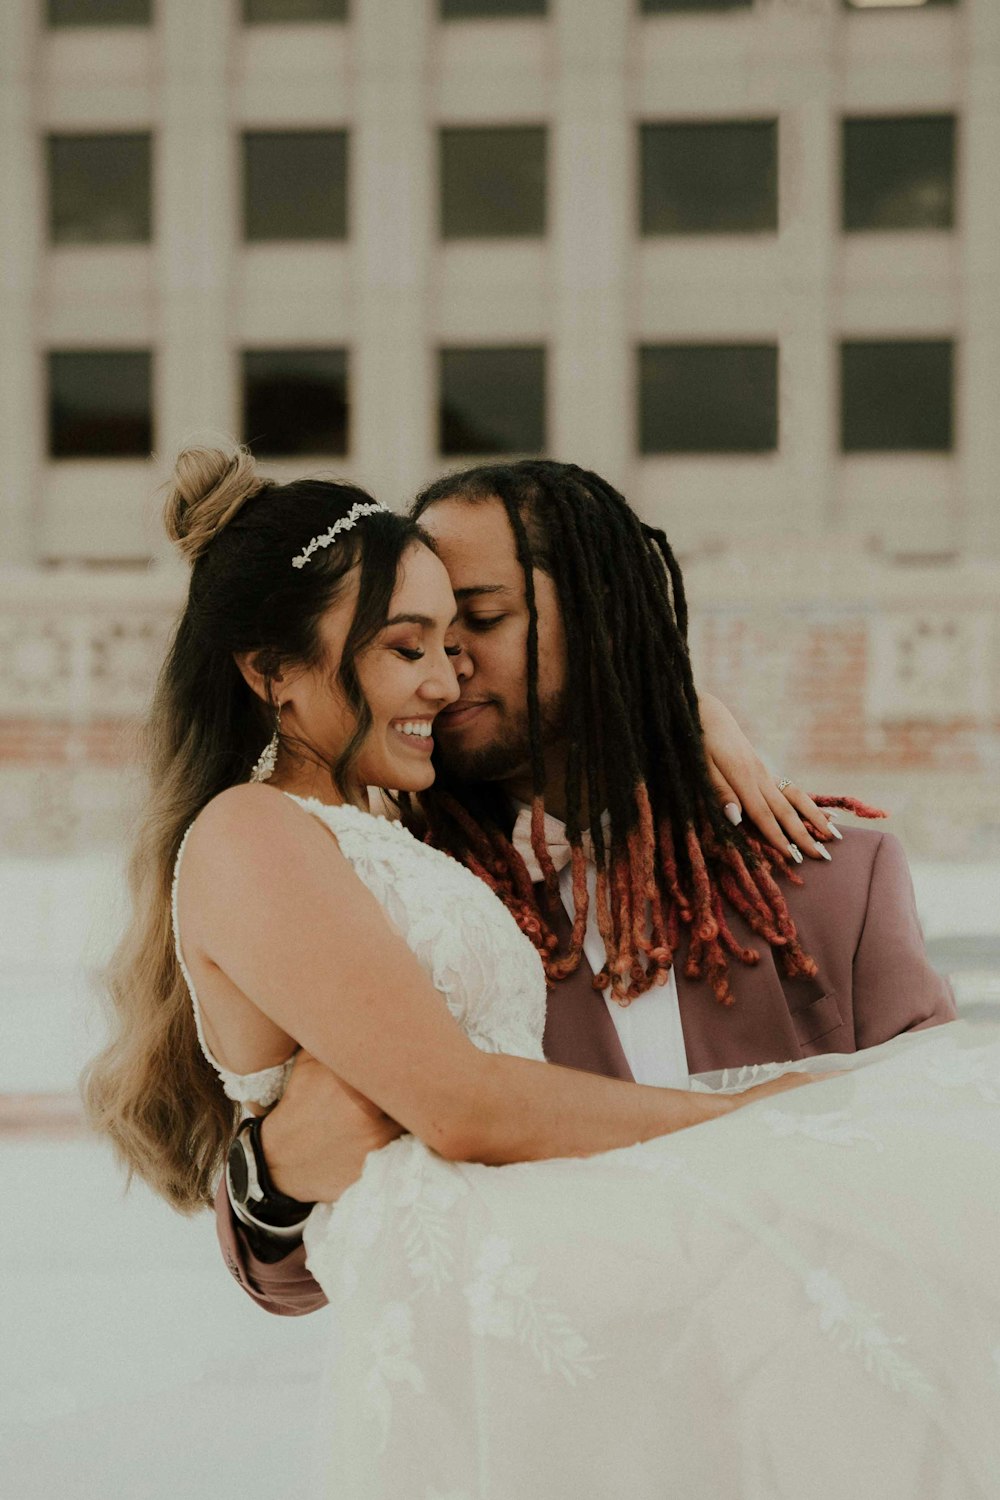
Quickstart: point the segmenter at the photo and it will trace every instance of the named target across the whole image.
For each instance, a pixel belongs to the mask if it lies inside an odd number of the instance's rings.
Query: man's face
[[[527,649],[528,615],[523,576],[506,512],[500,500],[469,502],[453,498],[432,504],[420,517],[420,524],[432,535],[449,574],[458,606],[457,637],[469,657],[470,671],[462,682],[460,698],[437,716],[434,732],[440,755],[447,768],[464,779],[518,781],[528,776],[530,758],[527,707]],[[534,582],[538,620],[539,692],[543,739],[547,747],[556,746],[565,732],[564,700],[566,647],[560,608],[552,578],[535,568]]]

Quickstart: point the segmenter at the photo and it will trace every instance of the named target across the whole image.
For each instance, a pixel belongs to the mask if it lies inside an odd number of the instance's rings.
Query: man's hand
[[[774,777],[769,772],[727,707],[712,694],[700,693],[698,700],[710,777],[730,821],[740,822],[744,814],[769,844],[787,855],[790,842],[803,854],[815,858],[830,858],[824,843],[841,837],[835,825],[810,797],[793,784],[780,791]],[[823,843],[817,843],[804,826],[803,817],[819,831]]]
[[[334,1202],[360,1175],[367,1155],[405,1132],[376,1106],[307,1053],[299,1051],[282,1099],[266,1118],[261,1128],[261,1139],[269,1171],[277,1189],[304,1202]]]

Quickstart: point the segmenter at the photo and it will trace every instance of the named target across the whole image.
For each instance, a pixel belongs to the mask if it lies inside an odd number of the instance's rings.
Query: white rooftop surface
[[[0,1220],[0,1262],[5,1303],[0,1341],[0,1492],[6,1500],[241,1500],[254,1494],[289,1500],[308,1494],[322,1360],[328,1337],[327,1313],[289,1320],[265,1314],[230,1280],[216,1246],[211,1215],[183,1220],[140,1185],[124,1197],[120,1177],[104,1148],[90,1141],[3,1141],[0,1150],[6,1209]]]
[[[4,1210],[0,1217],[0,1282],[4,1292],[0,1352],[0,1495],[5,1500],[201,1500],[243,1500],[252,1494],[285,1500],[306,1496],[318,1417],[320,1374],[329,1332],[326,1313],[295,1319],[272,1318],[252,1304],[229,1278],[217,1249],[211,1215],[181,1219],[139,1184],[125,1196],[120,1175],[105,1148],[93,1141],[0,1136]],[[0,1094],[69,1090],[102,1031],[89,978],[107,954],[122,910],[116,861],[109,856],[0,860],[0,1018]],[[914,869],[919,908],[931,946],[978,938],[991,955],[1000,936],[1000,866],[936,864]],[[958,989],[962,1011],[997,1014],[1000,985],[995,972]]]

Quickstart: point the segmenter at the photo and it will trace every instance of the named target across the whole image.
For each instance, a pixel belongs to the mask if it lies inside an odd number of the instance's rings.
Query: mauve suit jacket
[[[809,861],[801,867],[802,887],[783,886],[804,949],[818,962],[815,979],[787,979],[770,946],[754,936],[738,914],[728,911],[732,932],[741,943],[760,951],[760,962],[751,968],[733,959],[730,974],[735,1004],[720,1006],[706,983],[684,977],[684,949],[676,956],[676,980],[689,1069],[693,1073],[757,1062],[794,1059],[819,1053],[851,1052],[876,1045],[897,1034],[956,1018],[951,986],[929,965],[916,912],[912,885],[902,848],[892,834],[846,827],[829,864]],[[550,1062],[626,1080],[632,1077],[603,995],[592,988],[592,972],[584,959],[578,971],[549,992],[544,1042]],[[223,1182],[216,1197],[217,1228],[224,1257],[233,1276],[253,1299],[273,1314],[296,1315],[321,1307],[326,1300],[306,1267],[301,1245],[275,1264],[257,1258],[231,1211]],[[655,988],[633,1003],[657,1004],[665,992]]]

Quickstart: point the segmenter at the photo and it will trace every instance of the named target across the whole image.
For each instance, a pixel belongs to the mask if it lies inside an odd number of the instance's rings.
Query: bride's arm
[[[745,815],[756,832],[775,848],[786,852],[790,841],[806,856],[817,859],[823,858],[819,846],[810,835],[803,820],[807,819],[818,831],[824,844],[840,836],[826,813],[801,789],[790,783],[782,790],[725,704],[710,693],[700,692],[698,700],[709,777],[729,819],[740,823]]]
[[[354,872],[327,829],[288,799],[262,788],[240,787],[223,794],[200,817],[187,848],[183,920],[186,949],[220,968],[263,1014],[398,1122],[446,1158],[501,1163],[596,1152],[665,1134],[727,1113],[742,1101],[637,1085],[524,1059],[483,1053],[466,1038],[407,945]]]

